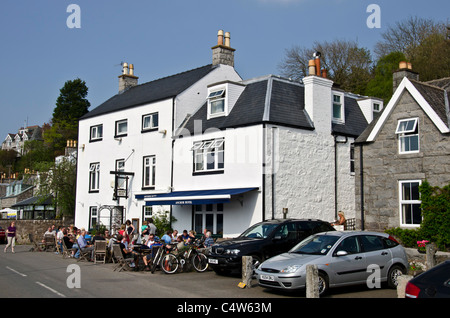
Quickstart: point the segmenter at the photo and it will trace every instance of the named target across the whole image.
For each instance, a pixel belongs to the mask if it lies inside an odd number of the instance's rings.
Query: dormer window
[[[344,94],[338,93],[333,93],[333,98],[332,113],[333,119],[332,117],[333,122],[338,123],[343,123],[345,122],[344,113]]]
[[[225,115],[226,109],[226,100],[225,98],[226,94],[226,90],[222,88],[223,89],[219,89],[211,90],[209,93],[207,98],[208,100],[208,117],[210,118],[218,116],[222,116]]]

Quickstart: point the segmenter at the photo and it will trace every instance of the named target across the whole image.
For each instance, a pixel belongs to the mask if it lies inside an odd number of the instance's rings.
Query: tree
[[[371,78],[371,73],[372,61],[369,49],[359,47],[355,41],[336,40],[331,42],[315,42],[312,48],[307,48],[296,46],[286,50],[286,54],[284,60],[278,65],[282,75],[293,79],[298,80],[308,75],[308,61],[313,58],[313,53],[317,51],[321,52],[321,65],[328,71],[328,77],[338,84],[342,89],[362,94],[365,90],[367,84]]]
[[[400,52],[404,54],[406,59],[412,63],[413,70],[419,73],[421,82],[450,76],[450,40],[447,39],[447,29],[445,23],[417,17],[410,17],[408,19],[398,22],[393,26],[389,26],[386,31],[382,33],[382,40],[377,43],[375,47],[375,52],[379,58],[381,58],[393,52]]]
[[[399,52],[393,52],[379,59],[375,67],[374,72],[374,76],[367,85],[366,95],[371,96],[375,96],[383,99],[385,104],[387,104],[393,93],[393,72],[398,69],[399,63],[401,61],[406,61],[406,58],[403,53]]]
[[[48,197],[49,195],[53,195],[54,199],[54,203],[57,208],[58,214],[60,216],[73,216],[75,209],[76,187],[76,161],[70,158],[64,157],[62,160],[51,165],[42,165],[38,168],[40,172],[37,187],[37,196],[44,198]]]
[[[54,108],[52,120],[52,126],[44,130],[44,140],[54,152],[55,156],[61,155],[68,140],[77,140],[78,130],[78,122],[80,117],[87,113],[90,106],[90,104],[86,97],[88,93],[88,89],[85,82],[79,79],[66,81],[62,89],[60,89],[60,94],[56,102],[56,107]]]
[[[396,22],[394,26],[389,26],[386,31],[382,33],[382,40],[375,45],[375,52],[379,58],[393,52],[403,52],[407,58],[411,60],[414,59],[414,53],[416,48],[428,37],[433,34],[445,34],[446,26],[442,23],[437,23],[430,19],[424,19],[417,17],[410,17],[402,21]]]
[[[74,80],[66,81],[62,89],[60,89],[60,94],[56,102],[56,106],[53,112],[52,122],[53,124],[63,122],[70,123],[68,124],[78,123],[79,118],[88,112],[88,108],[90,107],[90,104],[86,97],[88,93],[88,89],[85,82],[78,78]]]

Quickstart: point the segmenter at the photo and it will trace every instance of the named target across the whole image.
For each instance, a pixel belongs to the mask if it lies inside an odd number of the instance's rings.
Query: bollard
[[[427,270],[431,269],[432,268],[436,265],[436,259],[435,255],[437,251],[437,248],[435,244],[433,243],[426,245],[426,260]]]
[[[306,297],[309,298],[319,298],[319,282],[318,269],[317,265],[307,265],[306,268]]]
[[[242,280],[245,285],[247,288],[251,288],[251,284],[253,273],[253,260],[252,256],[243,256],[242,259]]]
[[[397,297],[400,298],[405,298],[405,292],[407,283],[414,277],[410,275],[402,275],[397,278],[398,283],[397,286]]]

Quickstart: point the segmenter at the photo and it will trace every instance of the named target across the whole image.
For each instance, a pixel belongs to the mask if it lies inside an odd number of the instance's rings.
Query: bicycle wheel
[[[179,261],[177,257],[173,254],[169,253],[162,257],[160,266],[163,271],[168,274],[172,274],[176,272],[178,269],[179,265]]]
[[[202,253],[197,253],[193,255],[191,259],[191,262],[194,268],[197,272],[204,272],[208,267],[208,258]]]

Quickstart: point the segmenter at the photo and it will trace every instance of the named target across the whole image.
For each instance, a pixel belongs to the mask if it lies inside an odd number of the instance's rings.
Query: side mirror
[[[349,254],[345,251],[343,250],[342,250],[339,251],[335,254],[338,256],[345,256]]]

